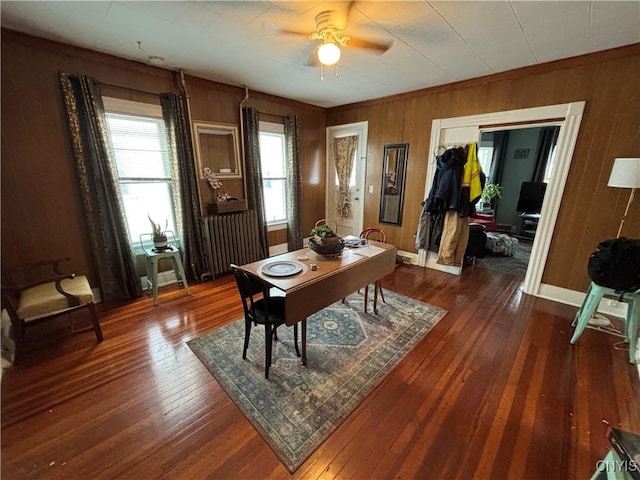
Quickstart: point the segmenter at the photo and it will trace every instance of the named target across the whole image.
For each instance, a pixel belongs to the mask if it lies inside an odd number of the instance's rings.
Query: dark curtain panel
[[[252,107],[243,107],[243,122],[244,142],[245,150],[247,198],[249,208],[256,211],[258,219],[258,229],[259,239],[262,251],[262,258],[267,257],[268,247],[268,241],[267,228],[265,220],[265,215],[261,163],[259,143],[259,124],[258,111]]]
[[[287,173],[288,171],[286,186],[287,210],[287,235],[288,251],[293,251],[303,248],[303,236],[301,220],[301,188],[299,148],[299,132],[297,115],[288,115],[284,117],[284,127],[287,151]]]
[[[140,279],[137,273],[122,202],[117,174],[108,141],[107,126],[102,99],[96,81],[86,76],[61,73],[60,77],[70,130],[75,162],[87,225],[93,259],[99,276],[102,296],[105,301],[119,301],[132,299],[142,295]]]
[[[173,93],[159,94],[169,139],[169,146],[177,161],[177,175],[173,178],[178,178],[179,187],[175,193],[177,197],[175,203],[176,216],[179,224],[179,235],[183,243],[185,272],[191,281],[200,281],[201,277],[207,270],[203,240],[199,198],[193,148],[192,147],[190,124],[186,99]]]
[[[487,179],[487,183],[501,184],[503,172],[504,170],[505,158],[509,137],[509,131],[499,131],[494,133],[494,147],[490,172]]]
[[[538,151],[534,173],[532,179],[533,182],[540,182],[544,181],[544,177],[550,154],[554,146],[556,145],[560,127],[558,126],[551,127],[544,127],[540,130],[538,145]]]

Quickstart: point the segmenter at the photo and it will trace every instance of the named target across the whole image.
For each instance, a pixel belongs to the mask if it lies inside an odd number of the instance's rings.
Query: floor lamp
[[[622,218],[616,238],[620,237],[623,227],[626,218],[631,204],[633,200],[636,188],[640,188],[640,158],[616,158],[611,172],[609,180],[607,185],[611,187],[624,188],[630,188],[631,192],[629,198],[624,214]]]

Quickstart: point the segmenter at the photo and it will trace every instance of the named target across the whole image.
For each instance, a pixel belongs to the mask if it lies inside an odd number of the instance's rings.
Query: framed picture
[[[514,156],[515,159],[524,159],[528,158],[529,154],[529,149],[515,149]]]

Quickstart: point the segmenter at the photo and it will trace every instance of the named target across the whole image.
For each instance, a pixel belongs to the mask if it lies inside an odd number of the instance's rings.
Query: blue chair
[[[629,359],[630,363],[636,363],[636,353],[638,342],[640,322],[640,291],[620,293],[610,288],[603,287],[592,282],[588,290],[584,301],[573,323],[575,327],[574,333],[570,343],[575,344],[578,339],[587,327],[601,330],[624,338],[629,344]],[[605,330],[589,326],[588,324],[603,297],[614,297],[618,300],[625,301],[628,305],[624,331],[623,333],[619,333],[609,330]]]

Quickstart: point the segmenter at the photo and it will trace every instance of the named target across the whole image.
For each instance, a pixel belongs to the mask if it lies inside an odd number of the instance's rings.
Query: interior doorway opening
[[[531,257],[524,281],[524,292],[533,295],[540,295],[542,275],[544,271],[559,210],[576,142],[585,105],[584,101],[570,103],[451,118],[433,120],[430,139],[430,152],[437,152],[439,146],[453,142],[470,141],[478,141],[480,137],[479,131],[495,131],[516,128],[528,128],[536,126],[559,126],[553,170],[546,190],[534,241],[532,246]],[[459,275],[463,269],[453,266],[442,266],[437,264],[437,254],[421,248],[418,255],[418,265],[440,270]],[[436,167],[435,162],[430,161],[427,167],[425,190],[426,199],[432,186]]]
[[[551,178],[557,151],[557,141],[560,128],[558,125],[550,125],[487,131],[481,130],[478,146],[478,157],[483,172],[486,176],[486,184],[499,186],[500,195],[482,209],[482,213],[491,215],[498,226],[500,233],[488,232],[494,239],[505,233],[517,241],[516,247],[510,250],[508,255],[486,249],[485,255],[472,263],[477,267],[512,274],[525,278],[529,263],[532,247],[539,221],[547,185]]]
[[[534,240],[537,223],[533,220],[539,219],[547,186],[552,177],[557,151],[557,142],[560,129],[559,125],[550,125],[492,131],[481,131],[478,147],[481,166],[486,176],[486,183],[500,185],[500,196],[494,199],[491,207],[497,223],[511,226],[510,233],[517,237]]]

